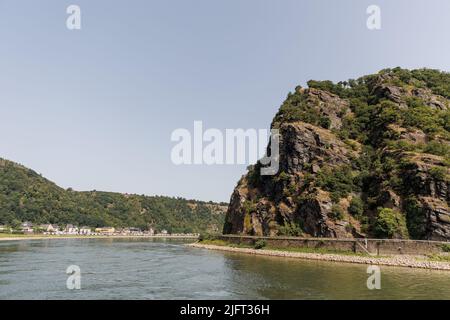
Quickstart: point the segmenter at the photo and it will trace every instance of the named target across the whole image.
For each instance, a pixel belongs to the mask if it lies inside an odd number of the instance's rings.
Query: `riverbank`
[[[196,239],[199,237],[193,236],[167,235],[161,236],[144,236],[122,235],[60,235],[62,236],[56,235],[10,235],[0,234],[0,241],[6,241],[29,240],[34,240],[57,239],[117,239],[168,239],[166,238],[175,239]]]
[[[368,255],[356,254],[338,253],[306,252],[268,248],[256,249],[248,247],[239,247],[224,243],[216,244],[196,242],[197,243],[187,244],[189,247],[238,253],[257,255],[279,257],[327,261],[334,262],[363,264],[372,265],[395,266],[401,267],[416,268],[435,270],[443,270],[450,271],[450,261],[436,261],[429,257],[425,256],[400,255],[386,256],[379,256],[375,257]]]

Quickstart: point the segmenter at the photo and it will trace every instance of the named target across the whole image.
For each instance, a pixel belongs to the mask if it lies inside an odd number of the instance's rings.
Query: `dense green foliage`
[[[356,217],[360,217],[363,215],[364,211],[364,205],[363,201],[359,198],[357,197],[353,197],[351,201],[348,209],[350,214],[351,214]]]
[[[351,167],[347,166],[343,166],[336,168],[326,167],[321,170],[318,174],[315,181],[316,185],[321,188],[331,193],[331,197],[333,201],[338,202],[339,199],[347,196],[350,192],[358,190],[358,186],[355,183],[355,177]]]
[[[77,192],[70,189],[64,190],[41,176],[32,170],[12,162],[0,159],[0,224],[7,224],[14,225],[22,221],[29,221],[35,223],[45,223],[85,225],[93,227],[111,226],[118,227],[137,227],[145,229],[150,226],[159,230],[165,229],[172,233],[213,231],[220,229],[224,219],[225,204],[218,204],[184,199],[159,196],[150,197],[141,195],[131,195],[115,193],[94,191],[86,192]]]
[[[365,206],[370,210],[376,210],[378,199],[382,190],[391,189],[401,194],[412,194],[410,181],[405,181],[408,164],[403,152],[416,153],[426,153],[442,157],[442,163],[430,169],[429,174],[434,180],[449,181],[447,172],[450,167],[450,107],[447,100],[450,96],[450,74],[436,70],[424,69],[410,71],[399,68],[383,70],[377,74],[365,76],[358,79],[334,83],[330,81],[308,81],[308,87],[333,93],[348,102],[348,110],[340,110],[337,115],[342,119],[342,126],[338,129],[332,129],[333,133],[352,148],[356,148],[356,142],[362,145],[362,151],[360,157],[354,160],[351,166],[332,167],[326,166],[315,176],[305,175],[304,183],[318,187],[329,192],[334,203],[354,192],[358,193],[364,190],[365,196]],[[330,121],[322,111],[322,107],[309,98],[304,89],[297,87],[294,93],[290,93],[273,120],[272,126],[277,127],[286,122],[301,121],[328,129]],[[423,134],[425,142],[413,142],[400,138],[400,132],[411,132],[415,134]],[[419,224],[424,222],[419,213],[407,215],[413,220],[408,225],[413,229]],[[394,88],[398,93],[395,101],[386,96],[379,88]],[[444,108],[435,107],[427,100],[431,94],[437,94],[441,96],[432,97],[443,104]],[[357,209],[354,205],[350,207],[355,217],[361,217],[361,205]],[[261,184],[263,181],[253,174],[249,183]],[[411,230],[413,234],[421,234],[415,230]]]
[[[397,67],[392,69],[386,69],[382,70],[377,74],[368,75],[355,80],[351,79],[347,81],[341,81],[336,84],[328,80],[324,81],[316,81],[312,80],[308,82],[308,87],[324,90],[335,94],[343,98],[364,98],[368,101],[372,94],[371,89],[376,83],[380,75],[388,75],[392,76],[388,83],[398,86],[406,86],[410,85],[419,88],[430,88],[434,94],[440,95],[446,98],[450,98],[450,73],[440,71],[433,69],[425,69],[408,70]]]
[[[375,234],[377,237],[384,238],[389,238],[400,237],[404,238],[408,237],[408,230],[407,230],[405,217],[399,212],[388,208],[380,208],[376,220],[374,228]]]
[[[290,222],[285,222],[285,224],[280,226],[279,227],[278,231],[278,235],[283,236],[301,236],[303,232],[301,226],[300,226],[293,222],[289,223]]]
[[[326,128],[328,128],[330,124],[330,120],[326,117],[322,115],[318,109],[312,108],[308,105],[308,101],[306,96],[302,94],[300,90],[297,90],[295,94],[289,94],[285,102],[276,116],[275,115],[274,123],[285,122],[302,121],[306,122]]]
[[[335,84],[330,81],[308,81],[308,87],[328,91],[348,100],[351,112],[344,116],[344,126],[337,132],[341,138],[348,138],[355,139],[364,144],[379,145],[395,137],[395,133],[388,129],[388,125],[394,123],[400,127],[421,129],[432,138],[442,135],[448,138],[450,127],[450,109],[442,110],[428,105],[418,97],[412,95],[407,97],[404,102],[409,106],[408,112],[404,112],[397,104],[374,92],[379,80],[384,74],[387,78],[386,85],[391,84],[409,90],[413,88],[428,88],[434,93],[446,98],[450,98],[450,74],[436,70],[424,69],[408,71],[404,69],[396,68],[383,70],[378,74],[366,76],[355,80],[351,80]],[[290,93],[273,120],[273,127],[282,122],[301,121],[324,127],[328,126],[330,122],[317,108],[312,108],[306,96],[299,87],[294,93]]]
[[[404,200],[404,205],[406,213],[406,218],[407,226],[409,233],[411,237],[419,239],[423,237],[425,233],[425,229],[426,225],[425,221],[426,219],[425,214],[415,196],[411,196]]]
[[[334,204],[331,209],[330,217],[335,220],[342,220],[344,217],[344,212],[340,205]]]
[[[254,248],[258,250],[261,249],[262,249],[267,246],[267,242],[265,240],[261,239],[259,240],[257,240],[254,245]]]

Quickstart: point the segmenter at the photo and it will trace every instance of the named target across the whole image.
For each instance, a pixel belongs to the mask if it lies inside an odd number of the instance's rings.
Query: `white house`
[[[25,222],[21,224],[21,231],[24,233],[32,233],[34,232],[33,228],[33,224],[30,222]]]
[[[45,232],[52,233],[56,233],[54,232],[58,231],[58,228],[54,226],[51,224],[43,224],[39,226],[41,227],[40,228]]]
[[[28,227],[29,228],[33,227],[33,224],[31,222],[27,221],[25,223],[24,221],[21,225],[21,227],[26,228]]]
[[[91,228],[86,226],[84,226],[79,229],[79,234],[84,235],[90,235],[91,233]]]
[[[68,224],[67,226],[66,224],[65,232],[68,234],[77,234],[78,232],[78,227],[71,225],[73,224]]]

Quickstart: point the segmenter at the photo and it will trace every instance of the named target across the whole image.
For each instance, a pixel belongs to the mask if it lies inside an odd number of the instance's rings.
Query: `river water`
[[[421,270],[396,267],[381,267],[381,290],[368,290],[367,285],[367,266],[271,257],[253,256],[242,254],[219,252],[186,247],[184,241],[177,240],[125,239],[52,239],[38,240],[0,241],[0,299],[450,299],[450,272]],[[66,283],[68,276],[65,270],[72,265],[79,266],[81,273],[81,290],[68,290]]]

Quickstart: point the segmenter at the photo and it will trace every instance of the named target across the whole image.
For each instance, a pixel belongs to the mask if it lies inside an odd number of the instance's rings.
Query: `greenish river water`
[[[73,239],[59,240],[41,240],[0,241],[0,299],[450,299],[450,272],[421,270],[396,267],[381,267],[381,290],[368,290],[366,283],[368,277],[367,266],[328,262],[278,258],[219,252],[186,247],[185,242],[178,240]],[[69,290],[66,285],[67,278],[66,269],[71,265],[78,265],[81,271],[81,290]]]

